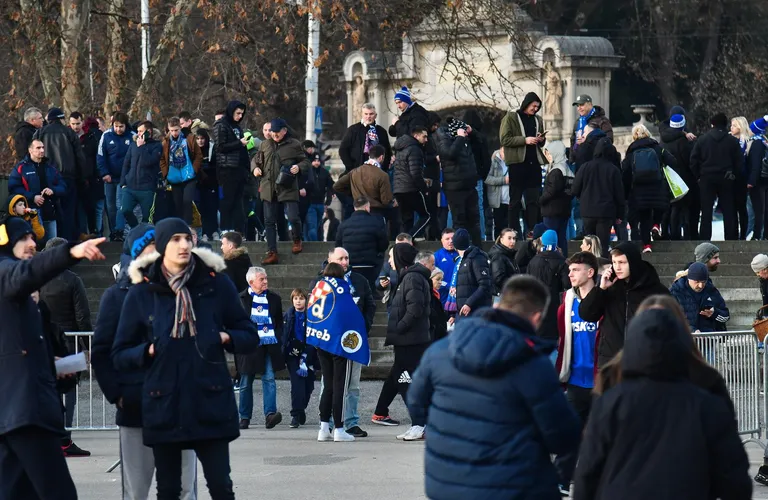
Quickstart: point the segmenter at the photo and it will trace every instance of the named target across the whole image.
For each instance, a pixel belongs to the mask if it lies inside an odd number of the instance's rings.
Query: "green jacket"
[[[262,173],[259,192],[263,201],[274,202],[299,201],[298,178],[301,173],[306,174],[311,166],[310,162],[297,139],[290,137],[278,143],[271,139],[262,141],[257,156],[252,163],[253,168],[261,164]],[[301,171],[295,178],[291,186],[277,186],[276,182],[281,166],[291,166],[298,165]]]
[[[501,145],[504,149],[504,158],[507,165],[518,164],[524,162],[526,148],[524,127],[517,111],[509,111],[502,120],[500,128],[500,141]],[[541,142],[537,147],[537,156],[540,164],[543,165],[548,163],[542,152]],[[544,133],[544,126],[542,118],[535,114],[538,133]]]

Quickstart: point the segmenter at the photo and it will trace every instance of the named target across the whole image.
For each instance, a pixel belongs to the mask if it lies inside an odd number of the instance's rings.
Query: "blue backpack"
[[[655,150],[650,147],[646,147],[638,149],[632,153],[632,162],[633,182],[636,184],[646,184],[658,182],[664,178],[659,160]]]

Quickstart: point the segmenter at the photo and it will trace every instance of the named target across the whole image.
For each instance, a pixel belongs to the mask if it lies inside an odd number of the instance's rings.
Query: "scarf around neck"
[[[379,144],[379,140],[377,132],[375,122],[374,124],[367,125],[368,129],[367,129],[364,147],[364,153],[367,155],[372,147]],[[367,126],[365,124],[362,125]]]
[[[180,170],[184,168],[189,161],[188,150],[187,152],[188,147],[187,140],[182,132],[177,139],[170,138],[170,151],[169,155],[172,161],[174,167]]]
[[[350,289],[350,293],[354,298],[356,294],[356,290],[351,281],[351,274],[352,270],[345,272],[344,278],[347,283]],[[356,304],[359,299],[359,298],[358,297],[355,301]]]
[[[260,340],[260,345],[264,345],[277,344],[277,339],[275,335],[273,323],[269,310],[269,304],[266,290],[258,294],[249,288],[249,293],[252,297],[252,305],[250,318],[252,322],[256,324],[258,333]]]
[[[165,266],[161,264],[161,269],[164,277],[166,278],[171,289],[176,294],[176,307],[174,323],[171,333],[171,338],[182,338],[187,332],[191,338],[196,336],[196,318],[190,293],[186,285],[193,273],[195,268],[195,259],[193,258],[189,263],[180,273],[173,275],[169,272]]]
[[[373,165],[381,169],[382,167],[380,163],[374,159],[370,159],[366,161],[365,164],[368,164]]]
[[[457,311],[457,303],[456,298],[455,291],[457,284],[457,280],[462,260],[462,258],[460,255],[456,261],[453,275],[452,276],[449,289],[449,293],[444,307],[445,311],[449,312],[453,312]],[[454,291],[454,294],[451,294],[450,291]]]
[[[579,116],[577,128],[577,135],[576,133],[577,138],[581,136],[589,121],[596,111],[596,107],[593,107],[589,114],[585,116]],[[577,145],[574,145],[575,150]]]

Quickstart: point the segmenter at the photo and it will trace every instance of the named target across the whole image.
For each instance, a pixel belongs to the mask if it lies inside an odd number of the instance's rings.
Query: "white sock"
[[[330,432],[329,422],[321,422],[320,425],[320,430],[326,432]]]

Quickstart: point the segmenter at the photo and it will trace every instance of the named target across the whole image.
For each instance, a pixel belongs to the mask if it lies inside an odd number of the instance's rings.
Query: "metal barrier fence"
[[[82,388],[85,377],[82,378],[75,391],[77,401],[74,412],[72,426],[66,429],[71,430],[117,430],[118,428],[114,423],[114,413],[113,406],[105,398],[93,375],[92,365],[90,361],[90,354],[92,350],[92,342],[93,332],[65,332],[66,337],[75,337],[75,353],[80,352],[80,344],[83,340],[87,346],[87,391],[88,395],[85,409],[81,397]]]
[[[735,409],[739,434],[749,436],[748,442],[761,437],[761,420],[760,409],[765,407],[764,383],[765,377],[761,380],[760,362],[761,358],[758,348],[758,339],[753,330],[716,333],[694,333],[695,342],[705,360],[723,376]]]

